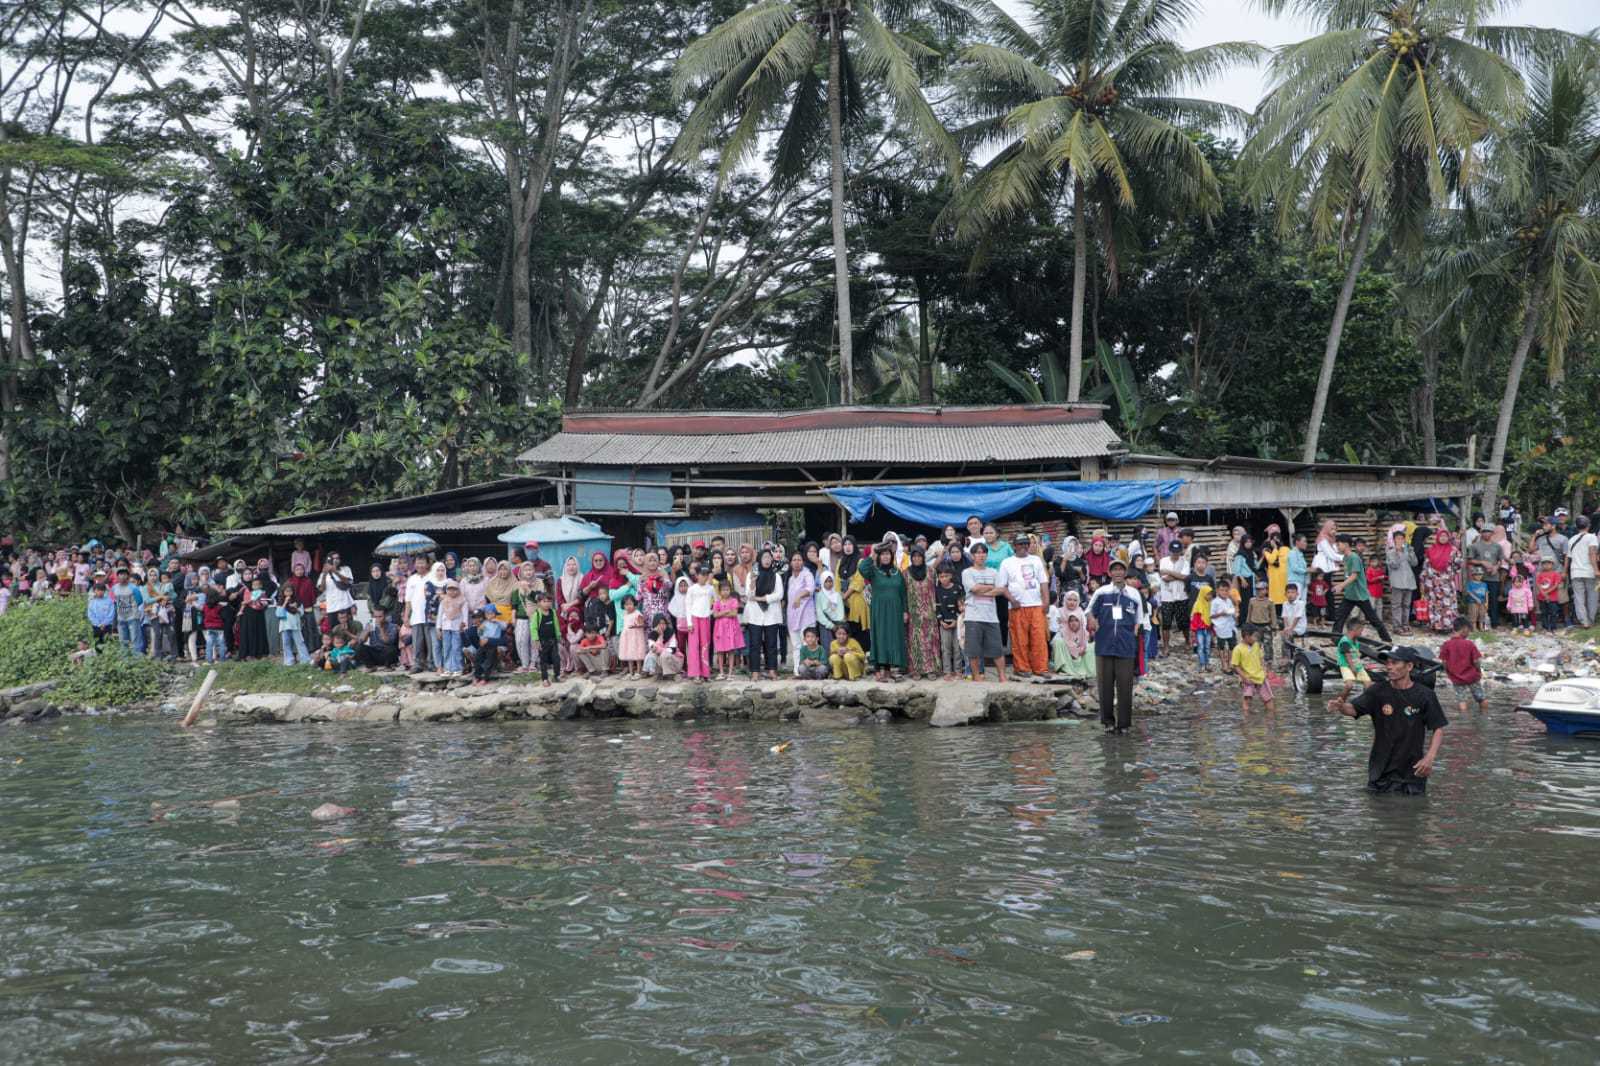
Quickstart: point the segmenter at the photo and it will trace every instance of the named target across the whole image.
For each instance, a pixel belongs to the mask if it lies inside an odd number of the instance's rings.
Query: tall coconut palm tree
[[[1515,120],[1524,110],[1524,85],[1512,61],[1539,54],[1571,36],[1558,31],[1482,25],[1483,18],[1506,6],[1505,0],[1258,0],[1269,14],[1294,9],[1321,24],[1319,35],[1277,50],[1271,68],[1272,86],[1259,108],[1244,158],[1252,191],[1260,200],[1273,203],[1286,223],[1297,211],[1307,210],[1319,235],[1328,236],[1336,226],[1353,236],[1346,272],[1328,334],[1303,446],[1303,461],[1314,462],[1342,332],[1356,284],[1379,221],[1398,250],[1412,253],[1420,247],[1428,212],[1443,201],[1456,176],[1473,172],[1475,146],[1491,131]]]
[[[803,175],[824,135],[827,139],[831,176],[832,219],[842,404],[854,401],[848,253],[845,238],[843,137],[845,124],[866,114],[863,78],[878,83],[911,135],[939,156],[954,173],[960,171],[961,153],[923,96],[918,64],[937,58],[937,52],[893,28],[922,13],[948,26],[961,22],[965,12],[951,0],[759,0],[691,44],[680,58],[673,82],[677,95],[701,94],[679,137],[677,151],[688,156],[702,150],[726,120],[737,119],[722,148],[722,175],[734,170],[757,150],[766,124],[783,116],[774,159],[778,179],[791,182]]]
[[[960,239],[980,239],[1008,218],[1070,199],[1075,252],[1066,399],[1076,403],[1082,391],[1084,306],[1088,272],[1087,219],[1092,212],[1099,220],[1108,274],[1115,281],[1118,234],[1133,211],[1211,212],[1221,206],[1217,181],[1203,153],[1181,124],[1205,127],[1242,126],[1248,116],[1229,105],[1176,94],[1228,66],[1260,56],[1260,48],[1239,41],[1186,51],[1175,40],[1196,9],[1191,0],[1029,0],[1031,15],[1025,27],[991,0],[978,0],[973,5],[991,40],[964,51],[959,79],[975,122],[962,133],[975,147],[999,146],[999,151],[946,211]]]
[[[1521,292],[1520,320],[1489,460],[1490,475],[1483,497],[1484,514],[1497,499],[1510,428],[1521,380],[1536,341],[1546,357],[1548,378],[1560,378],[1568,342],[1583,328],[1600,322],[1600,61],[1587,43],[1541,65],[1530,77],[1530,105],[1524,120],[1491,138],[1482,177],[1469,190],[1466,213],[1479,239],[1445,262],[1438,275],[1441,285],[1461,302],[1487,300],[1487,292]]]

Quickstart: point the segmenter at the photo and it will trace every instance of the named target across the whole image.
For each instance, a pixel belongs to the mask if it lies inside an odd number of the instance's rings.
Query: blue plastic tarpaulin
[[[937,527],[952,523],[959,527],[967,517],[974,514],[987,521],[1010,514],[1038,500],[1056,505],[1068,511],[1103,519],[1132,520],[1149,513],[1162,499],[1174,496],[1184,483],[1184,479],[1084,482],[1074,481],[1004,482],[874,488],[835,488],[827,493],[848,512],[851,521],[864,522],[879,505],[898,517],[922,525]]]

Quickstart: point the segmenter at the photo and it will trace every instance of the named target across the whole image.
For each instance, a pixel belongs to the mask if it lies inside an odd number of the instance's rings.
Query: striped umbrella
[[[438,544],[431,538],[419,533],[411,532],[403,532],[392,535],[380,543],[374,551],[375,555],[386,557],[398,557],[430,553],[438,550]]]

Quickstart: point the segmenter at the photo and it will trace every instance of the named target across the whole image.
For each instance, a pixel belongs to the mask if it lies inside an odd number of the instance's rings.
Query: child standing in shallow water
[[[713,642],[719,679],[726,680],[732,676],[736,659],[745,646],[743,627],[740,620],[741,606],[728,581],[724,579],[718,582],[716,599],[713,604]]]

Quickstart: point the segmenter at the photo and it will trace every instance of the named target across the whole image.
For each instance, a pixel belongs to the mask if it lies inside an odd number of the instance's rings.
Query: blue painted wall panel
[[[586,512],[607,513],[670,513],[675,508],[670,483],[670,470],[631,470],[619,468],[581,467],[574,470],[574,510],[581,514]]]

